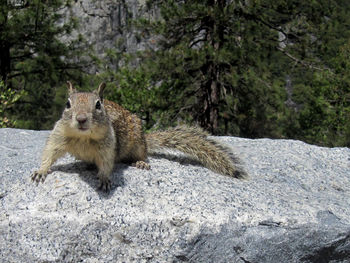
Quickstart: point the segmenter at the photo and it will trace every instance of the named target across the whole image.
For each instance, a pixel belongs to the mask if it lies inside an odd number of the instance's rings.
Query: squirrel
[[[31,174],[31,180],[37,183],[45,181],[51,165],[59,158],[68,153],[79,159],[96,165],[98,169],[98,175],[100,182],[100,189],[108,192],[111,187],[110,175],[116,162],[124,162],[131,163],[138,168],[145,169],[151,169],[147,161],[147,156],[157,153],[161,149],[175,149],[193,157],[206,167],[218,173],[237,178],[245,178],[248,174],[240,167],[238,159],[233,156],[229,149],[208,138],[208,134],[200,128],[181,126],[162,131],[145,134],[142,129],[141,119],[116,103],[103,98],[103,94],[106,84],[102,82],[97,89],[92,92],[78,92],[69,81],[67,81],[69,97],[61,118],[56,123],[46,142],[42,156],[41,168]]]

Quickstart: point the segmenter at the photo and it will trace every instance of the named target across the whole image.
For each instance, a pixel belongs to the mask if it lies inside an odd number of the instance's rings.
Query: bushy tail
[[[165,131],[156,132],[148,134],[146,136],[147,145],[149,154],[156,153],[160,150],[165,148],[178,150],[196,159],[206,167],[218,173],[238,178],[243,178],[247,177],[246,172],[239,166],[239,161],[229,150],[229,149],[208,138],[208,134],[199,128],[179,126],[178,127],[169,129]]]

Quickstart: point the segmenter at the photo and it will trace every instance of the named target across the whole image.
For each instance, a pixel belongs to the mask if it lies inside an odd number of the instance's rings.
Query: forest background
[[[102,55],[91,44],[88,37],[76,32],[82,21],[66,12],[79,1],[61,0],[0,0],[0,127],[14,127],[30,129],[51,129],[60,116],[66,100],[66,81],[70,80],[82,90],[93,90],[102,81],[107,82],[106,98],[113,100],[135,113],[142,119],[146,130],[161,129],[183,123],[201,126],[214,135],[227,135],[251,138],[290,138],[325,146],[350,146],[350,2],[346,0],[299,1],[295,0],[153,0],[143,1],[137,16],[129,12],[126,0],[118,0],[125,8],[128,18],[124,25],[114,29],[130,33],[140,42],[145,43],[142,49],[131,51],[127,48],[128,37],[119,37],[112,48],[105,49]]]

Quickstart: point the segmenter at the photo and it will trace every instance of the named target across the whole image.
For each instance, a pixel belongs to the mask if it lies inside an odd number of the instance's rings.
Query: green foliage
[[[140,19],[137,24],[141,36],[157,39],[157,48],[144,51],[137,56],[142,63],[135,73],[143,72],[147,85],[153,85],[164,102],[165,108],[159,107],[155,109],[157,104],[153,103],[151,114],[155,114],[158,126],[169,126],[179,121],[196,122],[214,133],[223,134],[231,134],[251,137],[264,136],[279,136],[283,131],[277,132],[283,119],[282,113],[288,111],[283,102],[285,96],[283,76],[275,73],[282,63],[286,64],[286,58],[276,52],[277,32],[254,20],[246,8],[254,10],[253,5],[244,7],[236,3],[229,4],[225,1],[191,1],[187,2],[177,1],[147,1],[148,7],[160,9],[161,19]],[[163,114],[158,113],[158,108],[162,108]],[[157,103],[162,103],[158,98]]]
[[[147,71],[140,67],[126,66],[134,64],[133,56],[124,52],[120,52],[119,49],[108,51],[108,57],[118,69],[114,68],[110,68],[106,70],[101,74],[97,76],[90,76],[87,80],[94,89],[103,81],[108,83],[104,93],[105,98],[116,102],[131,111],[137,114],[144,122],[144,129],[150,129],[155,125],[159,126],[161,125],[158,121],[160,115],[162,115],[167,106],[164,96],[160,93],[162,90],[158,85],[154,86]],[[125,65],[118,68],[119,64]]]
[[[132,54],[127,52],[126,38],[120,38],[114,49],[108,51],[103,62],[95,57],[94,62],[100,64],[101,74],[88,76],[81,72],[86,63],[82,57],[92,57],[82,36],[70,37],[78,25],[74,18],[63,17],[62,9],[70,5],[71,0],[23,1],[23,6],[13,6],[11,1],[1,1],[0,6],[0,78],[5,83],[1,87],[0,125],[36,129],[49,129],[58,118],[66,99],[66,80],[71,80],[83,90],[93,90],[103,81],[107,82],[106,98],[113,100],[139,115],[144,122],[146,129],[162,128],[184,122],[199,125],[213,133],[250,137],[294,138],[317,144],[329,146],[350,146],[350,15],[350,2],[345,0],[322,0],[318,1],[276,0],[227,1],[223,0],[188,1],[174,0],[146,0],[147,15],[133,21],[129,21],[130,13],[124,28],[118,27],[119,31],[136,33],[136,41],[142,41],[144,48]]]
[[[326,146],[350,146],[350,105],[349,101],[350,91],[350,84],[349,80],[350,74],[349,68],[350,48],[350,31],[348,27],[350,20],[348,13],[350,9],[350,3],[347,1],[331,1],[323,3],[327,7],[323,22],[313,25],[314,32],[312,47],[312,52],[317,58],[313,63],[318,63],[323,70],[313,68],[309,69],[297,68],[292,71],[294,91],[293,100],[299,105],[299,109],[294,113],[292,121],[288,123],[288,131],[287,136],[307,141],[307,142]]]
[[[104,75],[120,85],[111,97],[134,112],[140,112],[148,127],[160,127],[172,125],[178,122],[195,122],[217,134],[228,134],[249,137],[295,138],[322,145],[349,145],[349,75],[347,42],[350,38],[348,26],[350,22],[348,15],[350,8],[349,2],[342,0],[324,1],[271,0],[239,1],[196,1],[150,0],[146,2],[149,13],[159,13],[158,17],[144,17],[134,22],[140,38],[152,43],[151,47],[134,55],[134,59],[118,60],[118,74],[111,70]],[[292,80],[291,95],[286,84],[288,78]],[[294,107],[286,105],[287,98],[293,101]],[[137,68],[131,67],[135,60],[141,65]]]
[[[11,5],[16,1],[1,1],[0,6],[0,77],[10,89],[25,91],[25,95],[18,100],[15,107],[11,108],[10,114],[18,119],[17,123],[18,127],[35,129],[42,128],[51,128],[55,112],[53,107],[56,89],[68,79],[80,80],[81,76],[81,69],[84,62],[80,58],[86,50],[83,39],[79,36],[75,39],[67,37],[62,41],[63,36],[67,36],[78,26],[75,19],[63,16],[63,9],[69,5],[71,1],[56,0],[50,1],[35,0],[31,1],[21,1],[22,5]]]
[[[349,67],[350,42],[340,47],[338,55],[332,61],[335,72],[325,71],[319,72],[315,72],[307,77],[308,82],[303,82],[295,86],[295,91],[294,98],[302,107],[298,113],[298,123],[299,127],[295,130],[295,137],[306,140],[311,143],[319,144],[329,146],[350,146],[350,74]]]
[[[25,93],[24,91],[18,92],[16,92],[6,87],[2,81],[0,81],[0,128],[11,127],[12,127],[16,124],[16,120],[10,120],[6,115],[6,110],[14,106],[14,103],[20,99],[20,97],[24,95]]]

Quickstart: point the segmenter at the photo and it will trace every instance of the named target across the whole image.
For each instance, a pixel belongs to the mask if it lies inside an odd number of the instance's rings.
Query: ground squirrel
[[[156,153],[160,148],[171,148],[182,152],[195,158],[206,167],[218,173],[238,178],[246,178],[246,173],[238,164],[237,158],[234,158],[228,149],[208,138],[208,134],[199,128],[180,126],[163,131],[151,133],[145,135],[142,130],[141,121],[138,117],[114,102],[102,99],[105,83],[101,83],[96,91],[90,92],[79,92],[74,89],[71,83],[67,81],[69,92],[69,97],[61,118],[55,125],[47,140],[43,153],[40,169],[31,175],[32,180],[37,183],[45,181],[50,167],[57,159],[68,153],[81,160],[96,164],[100,181],[100,188],[106,191],[110,190],[111,185],[110,178],[115,162],[124,162],[133,163],[137,168],[149,169],[150,165],[146,161],[148,154]]]

